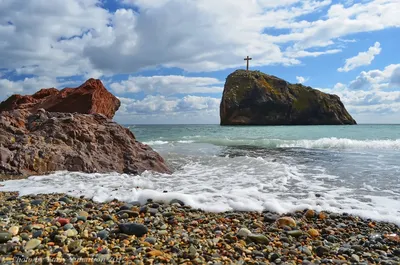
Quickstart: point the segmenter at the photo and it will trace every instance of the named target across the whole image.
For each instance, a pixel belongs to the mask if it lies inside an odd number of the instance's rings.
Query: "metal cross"
[[[247,66],[246,71],[250,70],[249,69],[249,61],[253,59],[251,58],[248,56],[245,58],[243,59],[247,61]]]

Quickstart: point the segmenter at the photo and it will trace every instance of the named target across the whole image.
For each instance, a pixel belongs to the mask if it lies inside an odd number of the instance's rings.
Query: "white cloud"
[[[189,95],[182,98],[159,96],[148,96],[141,100],[119,97],[121,102],[121,106],[115,117],[116,121],[126,124],[157,123],[210,123],[215,123],[219,122],[219,109],[220,99],[217,98],[193,96]]]
[[[317,52],[313,52],[302,50],[293,50],[289,48],[289,49],[286,50],[284,54],[289,57],[294,58],[312,57],[316,57],[327,54],[334,54],[338,53],[342,51],[341,49],[334,49],[323,51]]]
[[[338,82],[332,89],[321,89],[322,91],[335,94],[339,96],[349,111],[357,121],[365,123],[378,122],[384,122],[379,116],[386,117],[385,121],[387,121],[389,116],[391,119],[390,123],[400,123],[400,117],[393,114],[400,112],[400,91],[393,89],[397,87],[391,86],[390,82],[392,77],[397,75],[400,68],[400,64],[395,65],[389,65],[382,70],[372,70],[368,72],[361,72],[358,77],[347,85]],[[366,119],[369,115],[370,119]]]
[[[148,115],[165,113],[180,112],[186,112],[202,110],[219,110],[220,99],[209,97],[205,97],[193,96],[189,95],[182,98],[169,97],[161,96],[152,96],[150,95],[141,100],[135,100],[137,99],[118,97],[121,101],[121,108],[118,114],[123,115],[148,114]]]
[[[393,71],[391,76],[390,79],[389,87],[394,88],[400,89],[400,65],[397,65],[397,66]]]
[[[160,7],[168,2],[170,0],[122,0],[122,4],[123,3],[127,5],[132,5],[140,7],[144,9],[159,7]]]
[[[101,2],[97,0],[53,0],[49,2],[41,0],[34,1],[14,0],[2,0],[0,4],[0,59],[0,68],[15,69],[17,74],[31,74],[49,77],[79,75],[87,73],[91,75],[94,70],[89,59],[82,56],[82,51],[89,39],[93,38],[95,34],[101,34],[106,28],[110,15],[107,11],[99,6]]]
[[[35,77],[33,78],[26,78],[22,80],[18,81],[13,81],[6,79],[0,78],[0,101],[5,99],[13,94],[21,94],[25,95],[34,93],[42,88],[48,88],[56,86],[58,83],[56,79],[45,77]]]
[[[110,84],[110,87],[116,94],[144,92],[150,94],[158,93],[159,94],[182,94],[205,93],[221,93],[223,89],[223,82],[218,80],[219,79],[204,77],[190,77],[174,75],[168,75],[166,76],[154,76],[146,77],[142,76],[134,77],[130,77],[126,80],[115,82]]]
[[[346,88],[346,85],[343,84],[339,82],[340,83],[336,83],[333,89],[334,91],[338,91],[342,90]]]
[[[45,1],[3,0],[0,4],[0,59],[0,68],[16,70],[16,73],[52,77],[80,75],[98,77],[105,75],[128,73],[159,66],[168,67],[178,67],[191,72],[213,71],[230,68],[244,67],[243,56],[249,55],[253,57],[251,67],[272,64],[292,65],[301,63],[299,58],[327,55],[341,52],[340,45],[329,49],[324,49],[327,45],[334,46],[336,40],[341,41],[349,34],[383,29],[400,26],[400,17],[395,13],[400,7],[400,2],[396,0],[376,0],[345,6],[338,4],[330,6],[327,13],[320,12],[331,4],[331,0],[286,0],[282,1],[262,0],[245,1],[239,0],[202,0],[192,1],[170,0],[124,0],[125,6],[113,12],[104,9],[101,0],[53,0],[50,4]],[[308,21],[300,18],[305,15],[319,12],[321,18]],[[286,34],[268,35],[269,29],[278,29],[287,30]],[[140,13],[130,9],[129,4],[139,7]]]
[[[369,48],[367,52],[361,52],[357,55],[353,57],[346,59],[345,65],[343,67],[339,68],[338,69],[339,72],[347,72],[361,66],[370,65],[373,60],[374,60],[375,56],[380,54],[381,50],[379,41],[378,43],[377,41],[373,46]]]
[[[306,78],[301,76],[296,76],[296,78],[297,82],[302,84],[308,81],[309,79],[310,78]]]
[[[303,58],[310,57],[329,56],[340,53],[345,46],[355,42],[351,34],[376,31],[400,26],[400,17],[396,14],[400,7],[400,0],[374,0],[362,1],[342,0],[342,4],[329,0],[250,0],[198,0],[194,1],[172,0],[120,0],[115,3],[125,3],[115,11],[105,10],[104,0],[56,0],[48,1],[0,0],[0,68],[7,72],[0,81],[1,97],[15,93],[31,93],[42,87],[60,86],[60,77],[67,78],[72,76],[97,77],[110,80],[119,80],[113,74],[131,74],[141,70],[177,67],[187,72],[204,72],[246,67],[243,59],[247,54],[253,58],[249,67],[254,68],[264,65],[294,65],[302,63]],[[117,93],[134,93],[138,91],[166,96],[205,93],[220,93],[223,84],[212,78],[174,76],[162,77],[153,76],[136,78],[132,77],[126,80],[114,82],[110,87]],[[363,72],[350,84],[336,86],[334,91],[371,90],[385,90],[400,87],[400,70],[395,64],[382,70]],[[181,99],[166,97],[162,98],[147,98],[135,103],[138,110],[147,111],[146,103],[157,113],[159,109],[182,118],[185,114],[178,109],[189,106],[192,110],[197,106],[198,117],[208,117],[209,109],[200,106],[211,106],[210,100],[205,102],[192,98]],[[380,45],[372,47],[363,57],[360,53],[342,67],[346,71],[371,62],[380,49]],[[378,101],[396,96],[392,94],[380,94]],[[364,102],[374,102],[372,95],[365,95]],[[17,82],[15,76],[24,78],[26,74],[30,77]],[[358,93],[350,94],[356,101]]]
[[[354,39],[346,39],[338,38],[338,42],[339,41],[346,43],[354,43],[358,41]]]
[[[366,72],[362,71],[358,77],[349,84],[349,88],[353,90],[365,90],[376,89],[374,90],[389,88],[397,88],[392,84],[391,86],[390,83],[394,77],[395,80],[400,67],[400,64],[392,64],[387,66],[382,70],[373,70]]]

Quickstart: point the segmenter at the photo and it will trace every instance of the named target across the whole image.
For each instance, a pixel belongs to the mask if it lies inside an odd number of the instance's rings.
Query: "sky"
[[[59,89],[78,86],[90,78],[99,78],[110,92],[118,97],[122,104],[114,119],[122,124],[215,124],[219,123],[219,106],[226,77],[232,72],[246,67],[245,56],[251,56],[250,69],[264,72],[284,79],[291,83],[300,83],[339,96],[352,116],[359,123],[400,123],[400,27],[400,0],[171,0],[0,0],[0,102],[13,94],[31,94],[42,88],[55,87]]]

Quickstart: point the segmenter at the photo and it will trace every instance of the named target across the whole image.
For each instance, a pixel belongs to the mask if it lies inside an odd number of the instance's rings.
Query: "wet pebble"
[[[140,237],[144,236],[148,231],[147,227],[141,224],[133,223],[122,223],[124,224],[119,224],[119,230],[123,233],[130,235],[134,235]]]
[[[12,234],[8,232],[0,232],[0,243],[5,243],[10,240],[11,240],[12,236]]]

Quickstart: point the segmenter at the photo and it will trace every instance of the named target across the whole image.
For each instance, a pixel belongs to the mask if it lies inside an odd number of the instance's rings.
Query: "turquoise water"
[[[22,194],[53,192],[61,192],[76,196],[84,196],[99,201],[108,201],[114,199],[145,202],[149,198],[159,201],[169,201],[176,198],[182,200],[188,205],[208,211],[267,211],[282,213],[309,208],[317,210],[326,210],[341,213],[345,212],[367,218],[394,222],[400,225],[400,125],[313,126],[266,126],[244,127],[221,127],[217,125],[152,125],[140,126],[129,126],[139,141],[146,143],[162,155],[174,171],[172,175],[146,172],[139,176],[132,176],[114,173],[104,174],[89,174],[65,172],[58,172],[53,175],[6,182],[0,190],[17,190]]]
[[[185,139],[195,139],[200,137],[206,139],[265,139],[297,140],[308,139],[313,140],[323,138],[343,138],[357,140],[395,140],[400,139],[400,125],[367,125],[345,126],[230,126],[208,125],[139,125],[129,126],[135,134],[139,141],[150,141],[159,139],[163,139],[171,141],[175,141]]]
[[[216,187],[220,188],[231,185],[232,189],[227,188],[226,194],[232,194],[233,189],[237,192],[241,187],[245,189],[250,188],[257,198],[249,199],[249,195],[243,195],[244,201],[248,200],[250,204],[269,193],[277,200],[275,204],[271,202],[265,207],[283,211],[287,209],[292,210],[303,204],[310,206],[317,206],[330,210],[351,212],[369,217],[373,216],[399,220],[400,208],[400,125],[315,126],[245,126],[241,127],[212,125],[163,125],[139,126],[129,126],[139,141],[147,143],[160,153],[175,170],[178,179],[195,179],[201,175],[208,187]],[[326,194],[319,203],[308,200],[318,193]],[[195,180],[200,192],[202,184]]]

